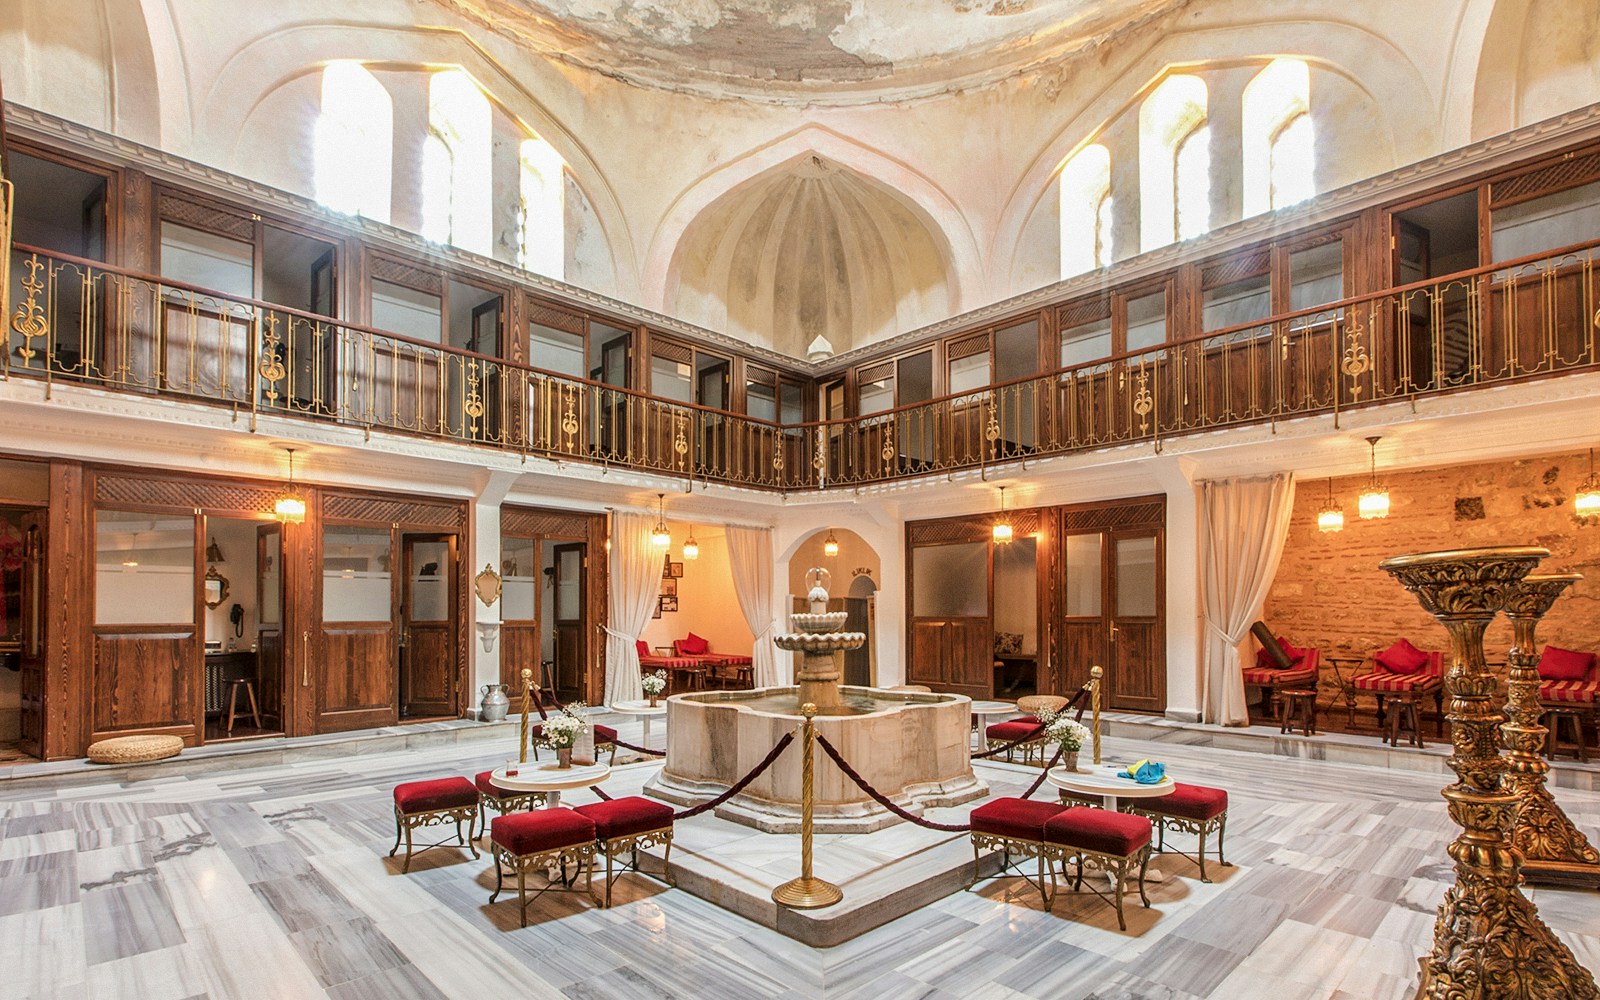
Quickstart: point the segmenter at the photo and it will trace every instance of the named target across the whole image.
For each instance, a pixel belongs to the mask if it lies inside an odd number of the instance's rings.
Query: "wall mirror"
[[[478,597],[486,607],[493,605],[501,597],[502,580],[491,564],[487,564],[474,578],[475,591]]]
[[[214,609],[224,602],[229,594],[229,580],[217,572],[213,565],[207,569],[204,579],[204,601],[208,609]]]

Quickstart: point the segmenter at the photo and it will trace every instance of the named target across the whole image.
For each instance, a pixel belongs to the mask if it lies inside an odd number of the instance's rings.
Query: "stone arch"
[[[1502,0],[1496,3],[1483,32],[1471,87],[1462,79],[1461,88],[1472,92],[1471,133],[1460,141],[1475,141],[1584,106],[1600,86],[1600,6],[1541,0]]]

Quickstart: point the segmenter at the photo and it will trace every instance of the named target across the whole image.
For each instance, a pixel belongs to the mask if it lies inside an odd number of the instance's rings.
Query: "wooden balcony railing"
[[[273,414],[416,434],[473,445],[773,490],[853,486],[1195,433],[1575,372],[1596,366],[1600,311],[1594,242],[1166,343],[1161,346],[853,419],[785,426],[407,338],[391,333],[21,245],[13,247],[10,309],[0,374],[80,384],[227,406],[250,417]]]

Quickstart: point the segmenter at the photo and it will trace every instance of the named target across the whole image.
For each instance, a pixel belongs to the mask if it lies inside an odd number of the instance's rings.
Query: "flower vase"
[[[572,765],[572,761],[573,747],[562,747],[556,749],[557,763],[558,769],[569,769]]]
[[[657,708],[659,695],[654,693],[647,694],[648,700],[648,708]]]
[[[1078,767],[1078,750],[1068,750],[1063,752],[1063,766],[1069,771],[1077,771]]]

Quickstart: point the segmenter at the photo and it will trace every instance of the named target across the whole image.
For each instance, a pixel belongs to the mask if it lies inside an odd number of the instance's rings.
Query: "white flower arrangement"
[[[663,669],[659,669],[651,673],[643,675],[641,682],[644,693],[651,696],[659,696],[666,688],[669,674]]]
[[[1065,714],[1051,714],[1047,719],[1042,712],[1039,717],[1041,722],[1047,724],[1043,735],[1047,742],[1060,744],[1065,752],[1078,752],[1091,737],[1090,729]]]
[[[564,712],[552,716],[542,723],[540,743],[551,749],[569,749],[575,744],[578,733],[587,725],[587,721],[573,711],[583,707],[575,704],[567,706]]]

